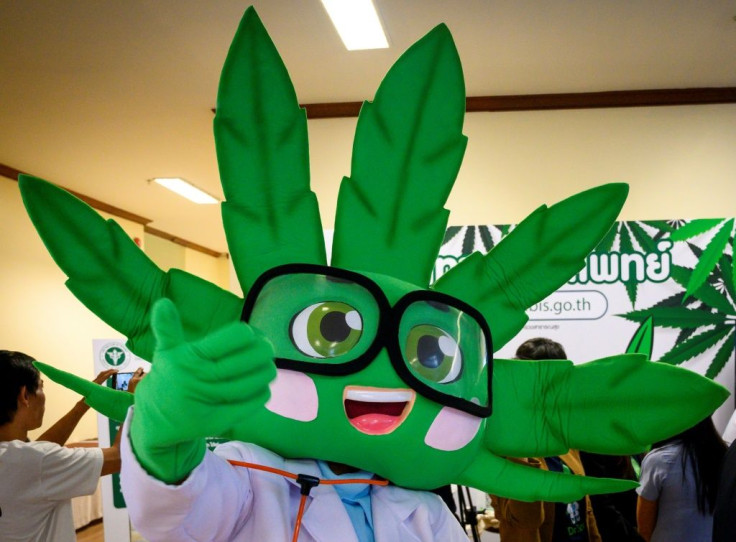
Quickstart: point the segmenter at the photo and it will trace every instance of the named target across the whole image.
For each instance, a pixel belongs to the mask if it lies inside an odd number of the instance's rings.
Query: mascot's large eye
[[[424,324],[413,327],[409,332],[404,349],[404,356],[414,371],[429,381],[442,384],[455,381],[460,375],[463,363],[460,349],[455,339],[438,327],[431,325]]]
[[[350,351],[358,342],[362,333],[362,319],[358,311],[349,305],[341,302],[322,302],[311,305],[300,311],[291,322],[290,333],[292,341],[299,351],[308,356],[316,358],[330,358],[342,355]]]

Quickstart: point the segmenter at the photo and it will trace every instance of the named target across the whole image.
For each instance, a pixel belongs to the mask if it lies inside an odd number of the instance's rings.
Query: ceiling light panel
[[[179,178],[155,178],[151,180],[160,185],[197,204],[215,204],[220,201],[183,179]]]
[[[388,42],[372,0],[321,0],[343,42],[348,50],[362,50],[388,48]]]

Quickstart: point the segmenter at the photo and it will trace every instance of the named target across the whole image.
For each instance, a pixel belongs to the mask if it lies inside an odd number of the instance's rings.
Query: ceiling
[[[221,198],[212,134],[212,116],[220,68],[244,8],[254,5],[286,63],[301,103],[360,101],[371,99],[382,77],[399,54],[438,23],[445,22],[453,34],[464,68],[468,96],[593,92],[636,89],[736,87],[736,0],[375,0],[392,46],[387,50],[347,52],[318,0],[203,1],[199,0],[78,0],[70,3],[53,0],[0,0],[0,164],[39,176],[83,194],[152,220],[149,226],[219,252],[227,251],[217,206],[196,206],[146,181],[155,176],[182,176]]]

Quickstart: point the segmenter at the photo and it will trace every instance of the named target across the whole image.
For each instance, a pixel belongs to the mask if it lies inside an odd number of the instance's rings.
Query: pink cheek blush
[[[317,416],[319,403],[317,391],[314,382],[310,377],[303,373],[278,368],[276,379],[270,385],[271,397],[265,406],[270,411],[280,416],[302,422],[313,421]]]
[[[425,438],[425,444],[435,449],[443,451],[455,451],[462,448],[471,442],[476,435],[483,419],[450,407],[443,407],[433,422],[429,429]]]

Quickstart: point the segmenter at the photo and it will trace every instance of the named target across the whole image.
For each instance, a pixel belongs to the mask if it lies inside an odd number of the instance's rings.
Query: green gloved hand
[[[272,345],[245,323],[232,323],[194,342],[187,342],[176,307],[170,300],[163,298],[153,306],[152,325],[156,339],[156,347],[151,371],[138,385],[135,395],[135,411],[130,431],[133,450],[141,465],[153,476],[167,483],[182,482],[201,461],[205,452],[205,437],[222,436],[237,424],[242,425],[253,411],[263,407],[270,397],[269,384],[276,376]]]

